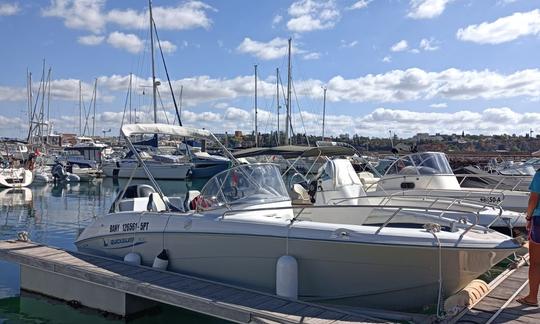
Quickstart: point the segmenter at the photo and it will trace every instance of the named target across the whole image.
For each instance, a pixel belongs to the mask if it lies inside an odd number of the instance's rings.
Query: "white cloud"
[[[396,130],[399,137],[410,137],[420,132],[451,134],[459,134],[463,131],[468,133],[489,135],[494,134],[524,134],[528,132],[532,125],[540,124],[540,113],[530,112],[517,112],[508,107],[491,107],[478,112],[467,110],[462,110],[455,112],[435,112],[415,111],[404,108],[399,109],[393,108],[380,107],[362,116],[355,116],[348,114],[335,115],[331,114],[326,114],[327,134],[336,136],[345,133],[371,136],[386,137],[388,129]],[[196,111],[188,109],[182,111],[182,119],[185,126],[210,129],[214,133],[230,132],[236,130],[240,130],[250,133],[253,129],[253,111],[231,106],[217,112],[200,110]],[[321,115],[304,111],[300,114],[294,113],[293,121],[295,132],[321,135]],[[113,128],[113,133],[117,133],[122,119],[123,112],[107,112],[98,113],[97,120],[98,129]],[[0,135],[14,136],[14,129],[26,129],[26,122],[20,118],[0,115]],[[261,132],[275,131],[277,127],[275,112],[259,109],[259,120],[264,121],[259,128]],[[78,119],[77,115],[65,115],[52,120],[57,131],[73,131]],[[137,121],[143,122],[152,120],[152,114],[142,109],[137,114]],[[165,121],[165,113],[171,122],[175,115],[171,112],[160,112],[158,117],[160,121]]]
[[[304,60],[316,60],[320,58],[321,56],[321,54],[319,53],[313,52],[311,53],[305,54],[303,57]]]
[[[177,30],[184,30],[198,28],[203,28],[208,29],[212,25],[212,21],[207,15],[208,11],[215,11],[214,8],[200,1],[188,1],[176,6],[170,7],[165,7],[157,6],[152,8],[153,17],[156,24],[159,29]],[[107,21],[121,26],[125,28],[136,29],[142,29],[147,28],[149,14],[147,10],[141,12],[131,9],[122,10],[114,9],[106,13]]]
[[[283,19],[283,16],[278,14],[277,15],[276,14],[272,20],[272,26],[275,27],[275,25],[279,24]]]
[[[297,33],[333,28],[341,16],[335,4],[334,0],[325,1],[313,0],[300,0],[291,4],[288,10],[288,13],[291,17],[287,23],[287,28],[292,31]]]
[[[345,79],[341,76],[335,76],[326,83],[328,87],[328,100],[335,101],[363,102],[367,101],[378,102],[396,102],[412,100],[428,100],[436,98],[455,100],[488,99],[496,99],[526,96],[532,100],[540,100],[540,69],[523,70],[507,75],[487,70],[478,71],[474,70],[464,71],[452,68],[439,72],[429,72],[416,68],[411,68],[406,70],[395,70],[375,75],[370,74],[354,79]]]
[[[160,43],[162,49],[164,53],[172,53],[176,51],[177,47],[177,46],[169,41],[165,40],[161,40]],[[156,48],[160,48],[158,44],[155,44]]]
[[[143,29],[148,28],[148,10],[139,11],[132,9],[113,9],[107,12],[104,11],[105,0],[52,0],[51,5],[42,11],[42,15],[46,17],[55,17],[63,19],[66,27],[76,29],[88,30],[96,33],[103,32],[107,24],[111,23],[127,29]],[[208,16],[208,11],[215,11],[214,8],[200,1],[187,1],[176,6],[168,7],[157,6],[153,7],[153,16],[158,28],[172,30],[183,30],[197,28],[203,28],[208,29],[212,25],[212,21]]]
[[[366,8],[371,1],[372,3],[372,0],[359,0],[357,1],[349,7],[346,9],[350,10],[354,10]]]
[[[382,60],[382,62],[388,63],[391,62],[391,56],[385,56]]]
[[[422,50],[427,51],[434,51],[440,48],[436,45],[436,41],[432,38],[428,39],[424,38],[420,41],[420,43],[419,45]]]
[[[381,130],[394,129],[399,130],[397,135],[408,137],[420,132],[451,134],[456,133],[458,134],[464,131],[468,133],[489,135],[494,134],[500,134],[527,133],[531,125],[540,122],[540,113],[518,113],[507,107],[496,107],[477,112],[466,110],[449,113],[418,112],[405,109],[399,109],[377,108],[372,112],[365,116],[357,118],[356,123],[356,128],[358,132],[368,135],[377,134],[384,136]]]
[[[447,108],[447,104],[445,103],[433,103],[435,104],[431,104],[430,107],[433,108]]]
[[[260,59],[265,60],[271,60],[283,57],[287,55],[288,49],[288,40],[283,38],[276,37],[268,42],[262,42],[256,41],[246,37],[242,42],[236,49],[241,53],[250,54]],[[305,51],[300,50],[293,45],[291,49],[293,53],[305,53]]]
[[[404,51],[408,49],[408,44],[406,40],[402,40],[392,45],[391,50],[393,52],[397,52]]]
[[[18,4],[19,3],[0,3],[0,16],[10,16],[18,14],[20,12],[20,8]]]
[[[327,98],[328,102],[339,102],[356,103],[360,102],[389,103],[428,100],[433,102],[478,100],[476,99],[491,100],[513,98],[522,98],[529,101],[540,100],[540,69],[521,70],[510,74],[502,74],[488,70],[478,71],[474,70],[464,71],[453,68],[437,72],[429,72],[415,67],[404,70],[394,70],[379,74],[370,74],[348,79],[338,75],[326,80],[309,79],[295,80],[294,87],[299,99],[322,99],[321,85],[326,85],[328,89]],[[212,78],[204,75],[180,79],[171,81],[174,90],[184,86],[183,107],[193,107],[204,103],[212,105],[220,103],[218,109],[228,108],[222,103],[232,100],[254,96],[253,75],[239,76],[232,78]],[[115,96],[123,99],[129,82],[129,75],[113,75],[98,77],[98,92],[101,101],[110,101]],[[52,80],[51,91],[54,99],[77,102],[78,98],[78,80],[74,79]],[[26,90],[22,87],[12,87],[0,86],[0,101],[26,101]],[[257,86],[260,97],[274,98],[275,92],[275,79],[273,75],[264,80],[262,76]],[[137,92],[143,91],[141,87],[151,85],[151,78],[133,76],[133,88]],[[82,86],[84,98],[90,98],[93,87],[92,82],[83,82]],[[163,89],[163,93],[169,93]]]
[[[102,43],[105,38],[104,36],[96,35],[88,35],[86,36],[82,36],[78,37],[78,42],[81,44],[90,46],[94,46]]]
[[[12,87],[4,86],[0,86],[0,101],[19,101],[26,100],[27,97],[25,89],[21,88]]]
[[[115,31],[110,34],[107,39],[107,43],[111,45],[116,48],[124,49],[131,53],[138,53],[142,51],[144,47],[144,42],[137,37],[136,35],[132,34],[125,34],[121,32]]]
[[[55,17],[64,19],[65,26],[69,28],[88,30],[97,33],[103,31],[106,24],[106,19],[102,12],[105,1],[103,0],[52,0],[50,6],[42,10],[42,15],[46,17]]]
[[[356,40],[350,42],[346,42],[346,41],[342,39],[340,42],[341,43],[340,47],[345,48],[351,48],[356,46],[357,44],[358,46],[358,41]]]
[[[407,17],[415,19],[429,19],[437,17],[441,15],[444,11],[446,6],[451,0],[410,0],[410,8]]]
[[[540,9],[536,9],[528,12],[518,12],[508,16],[500,18],[492,22],[484,22],[480,24],[467,26],[466,28],[460,28],[457,33],[457,38],[463,41],[468,41],[483,44],[498,44],[514,40],[520,37],[531,35],[536,35],[540,34]]]

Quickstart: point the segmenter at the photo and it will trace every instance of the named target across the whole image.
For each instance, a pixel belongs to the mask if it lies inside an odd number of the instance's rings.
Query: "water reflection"
[[[75,250],[74,242],[80,230],[90,223],[93,218],[102,216],[108,211],[116,196],[127,183],[127,179],[114,180],[110,178],[104,178],[88,183],[66,183],[38,185],[20,189],[12,188],[0,189],[0,240],[14,239],[19,231],[27,231],[32,241],[68,249]],[[0,323],[9,318],[25,321],[35,316],[43,318],[42,314],[35,314],[25,311],[23,317],[18,308],[7,307],[16,303],[25,303],[30,300],[19,297],[19,267],[14,264],[0,261]],[[184,196],[188,190],[200,190],[208,179],[198,179],[193,181],[158,181],[161,188],[166,195],[173,196]],[[43,303],[44,313],[55,311],[53,307]],[[149,184],[148,180],[133,180],[132,184]],[[202,319],[198,315],[188,314],[185,319],[193,318]],[[160,319],[161,315],[151,315],[149,319]],[[209,322],[205,317],[202,322]]]

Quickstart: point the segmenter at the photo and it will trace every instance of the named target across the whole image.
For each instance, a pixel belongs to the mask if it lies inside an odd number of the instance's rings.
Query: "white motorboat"
[[[183,180],[189,177],[193,164],[188,161],[183,160],[178,157],[172,159],[167,156],[161,155],[157,155],[155,158],[147,154],[145,161],[147,167],[150,171],[155,179],[170,180]],[[107,161],[103,163],[102,168],[103,174],[108,177],[121,178],[148,179],[144,170],[136,158],[125,158],[117,160]]]
[[[366,194],[363,184],[378,183],[374,179],[365,175],[362,182],[353,168],[349,159],[340,158],[330,159],[330,157],[351,156],[355,153],[354,148],[344,145],[336,145],[313,147],[286,146],[269,148],[253,148],[233,153],[237,157],[252,157],[262,155],[296,158],[282,174],[288,181],[288,188],[294,203],[303,205],[313,203],[317,205],[334,205],[338,204],[357,205],[369,204],[385,206],[395,204],[406,205],[418,208],[427,207],[426,211],[436,215],[441,214],[441,210],[435,209],[429,212],[429,208],[445,209],[445,217],[463,221],[469,221],[474,222],[478,215],[480,225],[493,227],[508,233],[514,227],[524,228],[526,223],[524,213],[504,210],[495,204],[480,202],[464,197],[445,196],[441,191],[432,196],[428,192],[408,191],[406,196],[400,192],[373,191]],[[306,157],[316,157],[315,162],[323,159],[328,162],[322,167],[316,169],[316,164],[301,168],[310,171],[303,174],[296,168],[297,162]],[[309,174],[314,169],[319,170],[315,180],[309,178]],[[287,171],[297,171],[292,176],[288,176]]]
[[[373,175],[374,171],[359,173],[360,179],[365,185],[365,189],[368,195],[385,193],[390,194],[415,195],[424,194],[435,196],[471,199],[481,203],[498,204],[506,210],[524,212],[527,207],[529,193],[524,191],[474,188],[461,187],[455,175],[452,170],[444,153],[436,152],[422,152],[403,156],[395,160],[387,169],[383,176]]]
[[[10,167],[0,168],[0,187],[14,188],[27,187],[32,183],[33,179],[33,174],[32,172],[21,167],[19,168]]]
[[[391,194],[382,191],[365,192],[361,181],[348,159],[334,159],[328,161],[324,167],[320,170],[315,182],[312,186],[318,189],[312,193],[316,205],[343,204],[367,204],[385,206],[390,206],[395,204],[421,208],[426,208],[425,212],[467,222],[476,222],[480,225],[507,232],[513,228],[524,228],[526,224],[525,214],[520,212],[508,211],[495,204],[481,203],[466,197],[437,195],[422,195],[418,192],[408,191],[406,195],[399,191]]]
[[[145,265],[151,265],[158,254],[165,250],[168,257],[168,269],[271,293],[276,293],[276,265],[284,255],[297,261],[297,277],[289,278],[298,282],[298,298],[339,304],[402,308],[417,307],[435,303],[443,297],[440,292],[447,296],[456,292],[520,247],[516,241],[503,234],[481,227],[427,214],[411,218],[410,211],[416,209],[397,205],[389,206],[323,206],[293,207],[277,166],[270,164],[239,165],[214,176],[199,193],[190,191],[185,198],[175,199],[164,196],[151,173],[130,142],[129,135],[146,131],[216,140],[210,132],[169,125],[123,125],[122,133],[154,186],[142,185],[126,187],[119,195],[107,215],[96,219],[80,234],[75,243],[79,250],[121,259],[127,256],[137,255]],[[355,215],[337,222],[335,215],[338,210],[351,210],[346,214]],[[387,216],[385,222],[379,223],[383,215]]]

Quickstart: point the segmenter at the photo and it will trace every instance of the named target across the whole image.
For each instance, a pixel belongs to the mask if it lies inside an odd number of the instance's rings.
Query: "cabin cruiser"
[[[368,195],[385,193],[390,194],[414,195],[425,194],[432,196],[442,197],[463,198],[480,202],[499,205],[506,210],[524,212],[528,203],[529,193],[524,191],[474,188],[467,188],[461,186],[451,168],[445,154],[438,152],[423,152],[410,154],[398,158],[388,167],[383,175],[377,174],[374,170],[369,170],[359,173],[360,180],[365,184],[365,189]]]
[[[154,258],[165,251],[168,256],[168,270],[188,274],[270,293],[276,293],[277,264],[284,255],[297,261],[297,277],[298,287],[297,294],[300,299],[338,304],[386,307],[416,307],[436,303],[441,291],[446,295],[453,294],[520,247],[516,241],[505,235],[474,224],[466,224],[427,214],[420,216],[421,210],[397,205],[390,206],[356,205],[293,207],[278,167],[272,164],[255,164],[239,165],[236,159],[230,156],[235,166],[212,177],[200,192],[190,191],[185,198],[166,197],[129,140],[131,134],[158,130],[171,135],[198,137],[219,142],[209,131],[177,126],[148,124],[123,125],[122,133],[153,185],[127,186],[120,192],[108,214],[95,220],[84,229],[75,242],[78,250],[120,259],[136,254],[144,265],[152,265]],[[353,216],[336,221],[336,211],[348,209]],[[411,209],[419,213],[415,219],[408,216]]]

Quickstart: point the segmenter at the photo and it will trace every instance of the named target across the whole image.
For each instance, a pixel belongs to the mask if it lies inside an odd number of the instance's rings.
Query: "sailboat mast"
[[[27,92],[28,98],[27,96],[28,102],[28,114],[29,126],[29,130],[31,130],[32,126],[32,104],[33,100],[32,95],[32,77],[31,73],[30,73],[27,68]]]
[[[82,87],[81,80],[79,80],[79,136],[82,136]]]
[[[94,89],[93,112],[92,137],[96,136],[95,135],[95,128],[96,110],[97,90],[97,79],[96,77],[95,82]]]
[[[180,91],[179,108],[179,118],[181,118],[182,109],[183,97],[183,85],[181,85]],[[179,124],[181,124],[181,122],[179,119]]]
[[[279,119],[280,115],[280,111],[279,92],[279,68],[276,68],[276,89],[277,117],[277,144],[279,147],[280,143],[280,121]]]
[[[326,96],[327,88],[325,87],[323,87],[323,112],[322,129],[322,139],[324,142],[325,138],[325,112],[326,100]]]
[[[292,38],[289,38],[288,43],[288,75],[287,92],[286,113],[286,117],[285,134],[286,138],[285,141],[286,145],[290,145],[289,129],[290,125],[291,109],[291,46]]]
[[[129,97],[129,122],[131,125],[132,121],[132,73],[130,73],[129,82],[129,87],[128,91]]]
[[[153,99],[154,119],[154,123],[157,123],[157,89],[155,73],[154,51],[153,25],[152,6],[152,0],[149,0],[149,9],[150,25],[150,29],[151,51],[151,55],[152,73],[152,77]]]
[[[46,137],[47,135],[47,142],[51,132],[50,117],[50,109],[51,89],[51,76],[52,68],[49,68],[48,76],[48,80],[47,85],[48,85],[47,90],[47,132]]]
[[[46,84],[45,75],[45,59],[43,60],[42,75],[42,92],[43,90],[40,111],[37,124],[38,129],[37,130],[37,135],[39,136],[38,141],[39,144],[41,144],[43,137],[43,124],[44,118],[45,100],[45,96],[46,92],[45,88]]]
[[[255,146],[258,147],[259,145],[258,126],[258,119],[257,121],[258,116],[257,97],[257,66],[255,63],[254,67],[254,71],[255,93],[254,103],[255,111]]]

